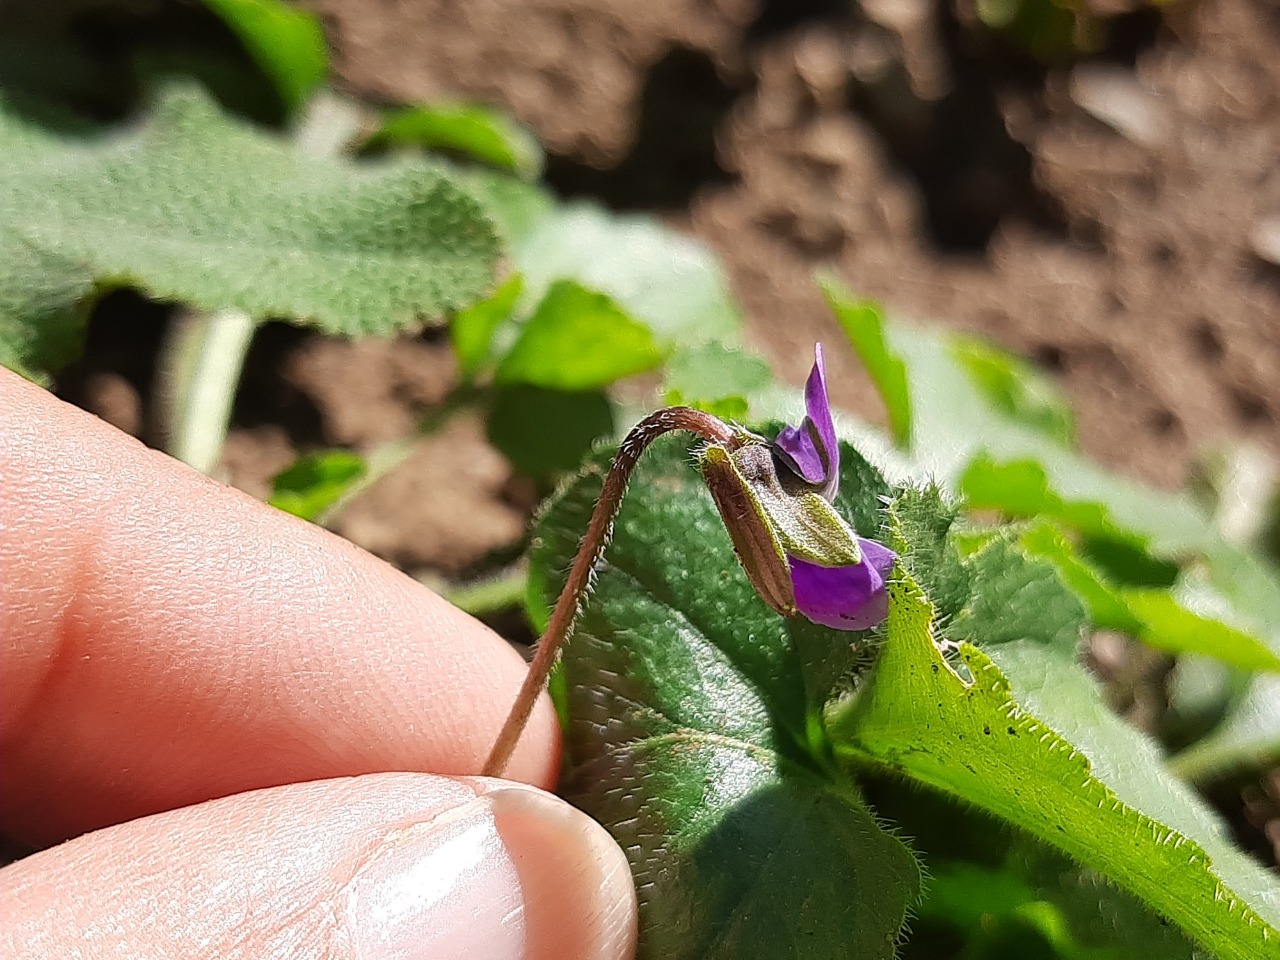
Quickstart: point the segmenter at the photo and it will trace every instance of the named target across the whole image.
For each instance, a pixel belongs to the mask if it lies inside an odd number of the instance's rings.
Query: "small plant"
[[[935,486],[891,485],[853,448],[836,444],[819,354],[806,394],[807,414],[800,427],[772,428],[773,442],[685,407],[662,410],[642,420],[617,450],[602,451],[541,517],[531,559],[535,598],[559,594],[528,681],[486,769],[498,775],[562,644],[581,616],[553,684],[568,730],[567,794],[609,828],[630,856],[640,893],[645,956],[891,957],[931,867],[894,828],[895,802],[867,805],[863,780],[913,783],[952,800],[953,830],[979,829],[978,810],[1011,826],[996,848],[1032,850],[1041,861],[1063,853],[1085,868],[1074,876],[1104,878],[1124,892],[1107,895],[1125,917],[1123,934],[1104,944],[1071,930],[1070,903],[1050,890],[1026,896],[1041,905],[1042,934],[1060,938],[1069,956],[1118,944],[1160,943],[1159,957],[1193,956],[1197,943],[1222,958],[1280,957],[1280,907],[1274,878],[1224,842],[1213,814],[1167,773],[1148,742],[1110,715],[1076,657],[1090,618],[1056,567],[1025,545],[1030,528],[966,526]],[[690,430],[707,442],[696,453],[702,476],[662,434]],[[872,530],[893,549],[852,533]],[[1029,871],[1026,889],[1049,878]]]

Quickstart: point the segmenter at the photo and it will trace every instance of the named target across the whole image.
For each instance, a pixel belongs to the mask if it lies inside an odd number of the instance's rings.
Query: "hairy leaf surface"
[[[855,762],[873,762],[995,813],[1095,869],[1133,893],[1224,960],[1280,956],[1280,884],[1225,841],[1219,823],[1189,790],[1164,770],[1153,747],[1109,712],[1075,659],[1084,612],[1047,563],[1022,559],[1006,538],[990,543],[971,563],[974,600],[942,631],[934,620],[934,608],[910,575],[892,585],[887,640],[867,689],[839,710],[832,728],[837,754]],[[940,643],[946,636],[959,642],[950,658]]]
[[[136,286],[154,297],[176,300],[204,310],[237,309],[257,318],[283,317],[341,334],[386,334],[410,328],[477,300],[492,284],[499,248],[494,228],[479,206],[442,168],[419,162],[362,164],[303,156],[286,142],[225,117],[203,96],[187,90],[167,93],[140,127],[82,140],[62,139],[0,107],[0,306],[4,351],[35,368],[56,363],[67,351],[67,335],[43,336],[37,332],[52,318],[70,317],[79,299],[94,287]]]
[[[822,740],[813,737],[819,692],[804,660],[831,662],[847,656],[850,635],[819,629],[795,632],[757,598],[735,560],[727,535],[688,455],[687,439],[658,443],[641,462],[586,610],[563,661],[560,688],[568,722],[567,795],[609,828],[630,857],[641,903],[643,957],[889,958],[919,881],[917,864],[903,843],[880,827],[852,784],[827,762]],[[531,581],[541,606],[552,601],[599,490],[607,458],[602,453],[543,516],[532,558]],[[864,505],[844,515],[874,532],[883,480],[849,451],[848,495]]]

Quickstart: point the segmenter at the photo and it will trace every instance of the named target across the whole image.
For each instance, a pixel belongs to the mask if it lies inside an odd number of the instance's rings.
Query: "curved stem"
[[[632,473],[642,453],[659,436],[675,430],[689,431],[711,442],[726,445],[731,451],[741,443],[738,436],[728,425],[710,414],[686,407],[672,407],[660,410],[641,420],[625,438],[611,465],[582,541],[572,563],[565,585],[558,598],[525,679],[483,769],[485,776],[501,776],[527,722],[537,698],[544,686],[564,642],[570,635],[590,584],[593,570],[599,562],[612,536],[613,524]]]

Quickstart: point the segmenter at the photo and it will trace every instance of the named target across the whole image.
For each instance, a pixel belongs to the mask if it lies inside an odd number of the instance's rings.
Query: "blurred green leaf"
[[[7,243],[0,238],[0,364],[38,382],[43,380],[45,372],[57,370],[80,355],[87,322],[85,312],[79,305],[94,291],[94,285],[79,264],[17,238]]]
[[[1000,463],[990,456],[980,455],[973,459],[960,477],[958,485],[970,509],[997,510],[1009,517],[1022,518],[1041,516],[1054,519],[1086,535],[1098,538],[1133,542],[1140,546],[1145,545],[1145,540],[1115,523],[1103,503],[1069,501],[1051,488],[1044,467],[1034,459],[1022,459]]]
[[[526,279],[526,298],[535,303],[554,282],[565,278],[609,296],[623,309],[651,330],[655,339],[663,348],[712,341],[729,344],[736,342],[740,319],[716,258],[700,243],[678,233],[647,216],[611,214],[589,205],[573,204],[554,208],[513,238],[513,260]]]
[[[206,6],[222,19],[239,38],[255,61],[274,82],[282,100],[290,110],[297,111],[325,81],[329,67],[327,46],[319,19],[312,13],[279,0],[204,0]]]
[[[1019,542],[1029,555],[1046,560],[1054,566],[1060,578],[1087,607],[1092,622],[1097,626],[1116,630],[1138,637],[1145,625],[1126,602],[1116,587],[1105,580],[1105,576],[1080,557],[1077,551],[1059,528],[1052,523],[1041,520],[1030,525],[1019,537]]]
[[[1071,62],[1098,50],[1103,38],[1103,18],[1093,13],[1094,9],[1079,0],[976,0],[974,9],[983,25],[999,33],[1019,49],[1044,63],[1057,64]]]
[[[468,305],[491,287],[498,254],[498,238],[479,206],[439,168],[422,163],[362,164],[300,156],[288,143],[227,119],[204,97],[188,90],[165,94],[144,125],[90,139],[62,138],[0,107],[0,314],[4,317],[0,353],[32,369],[67,357],[77,325],[68,319],[91,290],[127,285],[207,311],[237,309],[255,318],[282,317],[340,335],[383,334],[420,327],[424,321]]]
[[[1120,596],[1133,614],[1143,625],[1138,638],[1151,646],[1169,653],[1199,653],[1243,669],[1272,671],[1280,670],[1280,657],[1263,642],[1254,636],[1219,621],[1196,613],[1182,605],[1167,590],[1130,588],[1120,591]]]
[[[885,318],[880,306],[869,300],[856,301],[833,277],[820,280],[823,293],[836,318],[867,370],[885,406],[889,419],[891,436],[899,447],[910,448],[912,441],[913,419],[911,396],[905,364],[900,356],[892,350],[885,336]]]
[[[516,470],[528,476],[542,478],[575,469],[597,440],[612,436],[615,428],[613,409],[609,399],[600,391],[571,392],[520,384],[495,386],[487,427],[490,442],[506,456]]]
[[[918,914],[917,928],[940,924],[951,927],[965,942],[964,960],[994,960],[1011,956],[1000,949],[1021,930],[1037,933],[1042,941],[1037,950],[1013,955],[1060,960],[1197,960],[1204,956],[1178,930],[1128,894],[1109,883],[1093,871],[1079,866],[1055,850],[1023,834],[1017,834],[1002,857],[998,851],[990,862],[943,861],[932,867],[930,881]],[[951,811],[954,829],[965,830],[972,816],[960,810]]]
[[[586,391],[605,387],[619,379],[656,368],[664,359],[648,326],[632,318],[610,296],[590,290],[569,279],[553,283],[527,322],[521,328],[516,342],[499,363],[495,375],[496,382],[507,384],[522,383],[554,389]]]
[[[1197,783],[1207,783],[1243,768],[1252,767],[1264,769],[1280,762],[1280,678],[1271,673],[1253,677],[1247,691],[1213,732],[1171,759],[1168,766],[1176,774]]]
[[[950,336],[895,321],[887,330],[890,347],[905,360],[915,416],[911,470],[918,475],[956,483],[976,458],[993,462],[1034,461],[1051,489],[1064,500],[1101,503],[1113,526],[1147,539],[1151,551],[1163,557],[1202,549],[1219,540],[1208,518],[1185,496],[1152,489],[1107,471],[1048,439],[1044,433],[998,409],[955,357]]]
[[[530,133],[500,110],[475,104],[410,105],[390,112],[369,139],[369,144],[415,145],[434,150],[445,150],[465,155],[488,165],[511,172],[526,180],[535,180],[541,173],[543,158],[540,146]]]
[[[367,471],[366,462],[357,454],[344,450],[332,450],[304,456],[274,478],[270,504],[286,512],[313,522],[356,483]]]
[[[1060,902],[1062,891],[1034,887],[1008,864],[998,868],[962,863],[947,863],[932,872],[927,896],[918,913],[922,924],[945,922],[957,926],[965,942],[965,960],[996,960],[1010,956],[1010,947],[1016,942],[1015,954],[1062,960],[1176,960],[1195,960],[1195,949],[1173,929],[1148,913],[1144,915],[1131,900],[1125,904],[1131,909],[1117,917],[1113,907],[1112,924],[1098,936],[1081,936],[1079,914],[1112,906],[1113,896],[1100,903],[1101,885],[1095,885],[1091,904],[1087,900],[1075,916]],[[1062,867],[1063,876],[1071,876],[1070,867]],[[1083,878],[1075,882],[1084,889],[1087,882]]]
[[[989,923],[991,919],[1012,915],[1020,906],[1037,900],[1035,892],[1023,878],[1008,870],[952,861],[932,870],[920,910],[921,918],[927,920],[946,919],[967,931]]]
[[[1082,534],[1079,555],[1116,584],[1150,587],[1174,585],[1181,565],[1197,564],[1233,610],[1228,622],[1275,642],[1280,641],[1280,576],[1259,556],[1225,541],[1207,515],[1186,495],[1153,489],[1103,469],[1046,437],[1045,433],[997,408],[955,356],[952,336],[893,321],[886,330],[890,348],[905,360],[914,414],[914,440],[910,457],[877,446],[879,461],[893,464],[897,474],[933,479],[973,495],[976,502],[1014,517],[1049,516]],[[869,434],[863,443],[875,444],[878,438]]]
[[[1168,585],[1177,576],[1177,565],[1151,555],[1149,538],[1118,524],[1105,504],[1100,502],[1067,500],[1051,487],[1044,467],[1036,460],[1022,459],[1001,463],[984,454],[979,454],[969,464],[957,482],[969,509],[996,510],[1011,518],[1041,517],[1051,519],[1080,533],[1086,538],[1087,552],[1095,562],[1123,582],[1141,585]]]
[[[673,351],[664,368],[664,403],[668,405],[684,404],[705,410],[723,418],[740,421],[746,418],[749,408],[749,397],[769,384],[772,379],[771,370],[767,362],[755,355],[716,343],[704,343]]]
[[[527,571],[523,564],[518,563],[512,567],[481,579],[464,583],[452,583],[433,576],[420,575],[418,579],[452,605],[475,617],[483,617],[520,607],[528,588]]]
[[[1198,653],[1244,669],[1263,670],[1280,670],[1280,657],[1262,640],[1220,621],[1192,611],[1178,601],[1168,589],[1119,587],[1109,582],[1104,574],[1082,559],[1067,538],[1050,523],[1038,522],[1021,532],[1019,543],[1030,555],[1042,558],[1053,564],[1062,580],[1088,608],[1091,620],[1095,625],[1124,632],[1155,648],[1172,654]]]
[[[995,408],[1043,433],[1052,440],[1064,446],[1072,446],[1075,438],[1074,420],[1065,398],[1049,378],[1025,361],[987,342],[976,338],[959,336],[952,339],[950,346],[954,356]]]
[[[503,323],[511,318],[516,303],[523,288],[523,279],[518,273],[510,277],[489,297],[479,301],[455,315],[450,323],[450,336],[463,378],[473,379],[490,358],[494,334]]]
[[[485,168],[453,165],[453,174],[462,186],[481,203],[487,213],[497,225],[508,252],[512,256],[527,243],[529,238],[556,209],[556,201],[546,189],[507,174]],[[516,271],[522,270],[522,263],[516,258],[513,266]]]

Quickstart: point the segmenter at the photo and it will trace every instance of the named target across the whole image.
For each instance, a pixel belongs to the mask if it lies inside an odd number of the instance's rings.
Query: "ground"
[[[1115,18],[1103,52],[1072,67],[1042,67],[1012,48],[962,29],[963,11],[924,0],[879,0],[862,4],[670,0],[640,5],[617,0],[479,0],[473,3],[313,0],[335,47],[339,86],[368,99],[404,101],[465,97],[499,103],[532,128],[549,152],[548,180],[565,196],[589,196],[618,209],[648,210],[702,239],[721,256],[747,319],[747,340],[793,383],[803,379],[814,339],[839,340],[812,280],[816,268],[833,268],[853,291],[880,299],[899,316],[981,332],[1045,365],[1061,381],[1077,411],[1083,447],[1109,466],[1164,487],[1179,486],[1202,452],[1241,438],[1280,448],[1280,34],[1280,7],[1270,0],[1203,0],[1158,13],[1143,7]],[[400,347],[338,343],[276,330],[255,348],[226,459],[233,482],[259,493],[298,448],[315,443],[362,444],[403,434],[456,377],[446,346],[429,338]],[[424,497],[422,471],[409,464],[343,517],[339,529],[393,561],[455,573],[518,538],[524,502],[474,424],[460,423],[414,462],[432,465],[433,497]],[[142,429],[128,374],[104,360],[89,364],[63,391],[130,428]],[[874,420],[882,416],[870,385],[849,351],[829,350],[834,400]],[[456,527],[459,514],[472,519],[464,537]]]

